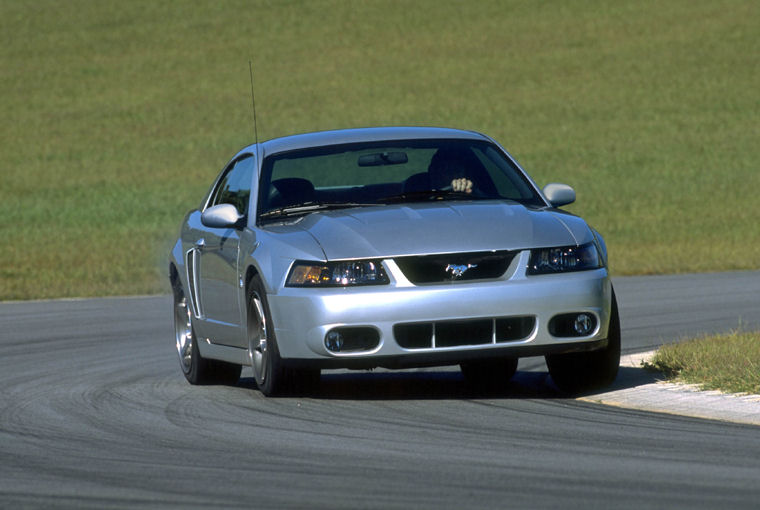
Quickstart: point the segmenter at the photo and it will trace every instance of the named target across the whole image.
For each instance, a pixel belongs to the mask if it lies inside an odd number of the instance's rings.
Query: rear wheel
[[[500,358],[464,363],[460,365],[461,370],[468,385],[480,391],[495,391],[505,388],[517,370],[518,358]]]
[[[589,352],[573,353],[546,356],[546,362],[551,376],[557,386],[562,390],[568,393],[576,393],[596,389],[610,385],[617,376],[620,360],[621,342],[620,325],[617,302],[613,291],[612,295],[611,314],[608,332],[608,343],[605,348]]]
[[[215,360],[204,359],[199,352],[196,338],[191,318],[191,312],[188,300],[182,288],[181,284],[177,282],[173,285],[174,303],[174,314],[175,342],[182,371],[186,379],[192,384],[233,384],[238,381],[242,366]]]
[[[180,285],[176,283],[173,290],[174,296],[174,317],[175,343],[179,358],[181,370],[191,383],[194,376],[189,374],[194,372],[194,365],[197,365],[197,361],[194,363],[195,356],[194,333],[192,326],[189,306],[185,295]]]

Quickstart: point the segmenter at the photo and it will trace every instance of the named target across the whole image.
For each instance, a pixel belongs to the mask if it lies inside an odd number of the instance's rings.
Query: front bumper
[[[611,303],[611,285],[607,269],[526,277],[524,269],[528,251],[523,253],[502,278],[496,280],[424,285],[414,285],[405,280],[391,259],[383,262],[392,281],[390,285],[365,287],[313,289],[305,288],[283,288],[268,297],[280,355],[286,364],[330,368],[350,368],[430,366],[452,364],[491,357],[530,356],[594,349],[606,346]],[[535,319],[534,327],[524,338],[474,345],[436,346],[409,349],[399,345],[394,333],[394,326],[401,324],[484,319],[502,319],[511,317],[531,317]],[[330,352],[325,345],[325,337],[330,330],[339,327],[367,327],[377,331],[379,341],[372,349],[360,352]],[[596,327],[588,336],[558,337],[550,334],[549,321],[557,315],[582,312],[590,314],[596,319]]]

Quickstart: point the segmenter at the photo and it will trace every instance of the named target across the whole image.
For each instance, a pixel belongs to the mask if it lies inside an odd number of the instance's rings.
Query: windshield
[[[538,207],[546,205],[524,175],[499,148],[488,142],[471,140],[431,139],[359,143],[306,149],[277,154],[266,158],[263,162],[258,204],[258,218],[274,218],[282,215],[303,214],[321,209],[436,200],[483,200],[504,199]]]

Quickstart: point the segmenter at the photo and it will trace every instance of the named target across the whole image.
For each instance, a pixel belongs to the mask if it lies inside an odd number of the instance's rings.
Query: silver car
[[[607,252],[603,237],[580,218],[557,208],[576,200],[571,187],[552,183],[540,189],[497,142],[477,132],[438,128],[386,127],[319,132],[278,138],[245,147],[226,164],[200,205],[186,215],[170,255],[169,274],[174,296],[175,341],[182,370],[189,383],[236,382],[243,366],[251,366],[259,390],[267,396],[313,390],[323,369],[364,369],[459,365],[466,381],[479,388],[502,388],[515,373],[518,357],[544,355],[553,381],[563,391],[576,392],[611,383],[617,375],[620,353],[620,329],[617,307],[607,267]]]

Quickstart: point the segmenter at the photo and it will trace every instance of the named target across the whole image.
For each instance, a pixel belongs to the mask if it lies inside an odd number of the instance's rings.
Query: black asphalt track
[[[456,369],[324,373],[320,392],[308,398],[263,399],[246,369],[238,386],[189,386],[181,375],[173,345],[169,296],[0,304],[0,508],[702,508],[757,508],[760,501],[760,428],[614,408],[564,398],[555,391],[540,359],[523,360],[513,386],[496,396],[469,393]],[[621,309],[624,351],[645,350],[687,334],[760,328],[760,272],[614,279]],[[623,370],[616,385],[633,378]]]

